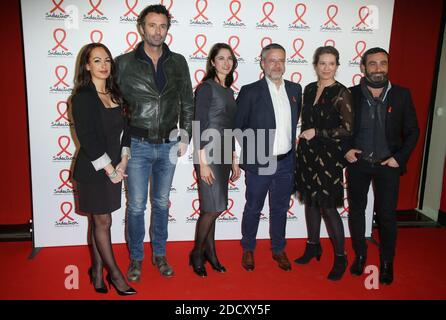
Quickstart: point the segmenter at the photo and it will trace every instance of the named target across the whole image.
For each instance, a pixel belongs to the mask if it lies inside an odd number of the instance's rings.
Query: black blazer
[[[80,148],[77,154],[74,169],[73,177],[75,181],[86,183],[94,183],[107,181],[108,178],[103,168],[97,172],[91,162],[103,156],[106,151],[106,138],[102,124],[101,117],[101,110],[104,106],[97,93],[94,84],[90,83],[88,87],[81,88],[71,99],[72,112],[74,121],[74,125],[77,137],[80,143]],[[128,135],[127,122],[124,118],[124,133],[121,140],[121,148],[124,146],[130,147],[130,136]],[[110,159],[115,167],[120,161],[120,159]]]
[[[419,130],[417,118],[409,89],[393,84],[388,93],[388,105],[385,123],[385,129],[388,146],[393,156],[399,165],[402,173],[406,171],[407,162],[411,153],[415,147],[419,134]],[[361,107],[364,97],[361,91],[360,84],[350,88],[353,100],[353,106],[355,118],[353,134],[349,139],[345,139],[343,145],[344,154],[354,147],[354,142],[360,128],[361,118]]]
[[[265,78],[242,87],[237,98],[237,110],[235,120],[235,129],[239,129],[243,132],[247,129],[253,129],[255,133],[255,146],[248,146],[246,142],[242,144],[242,157],[241,161],[246,162],[250,157],[254,156],[254,163],[241,163],[240,167],[245,170],[258,174],[259,168],[268,166],[269,160],[265,163],[265,159],[258,159],[257,148],[257,141],[259,137],[259,129],[266,129],[265,136],[264,152],[261,151],[261,155],[266,156],[272,160],[273,143],[274,141],[273,137],[269,140],[269,129],[276,129],[275,115],[272,101],[267,82]],[[296,128],[301,109],[302,99],[302,90],[301,85],[285,80],[285,89],[289,99],[291,110],[291,138],[293,151],[295,150]],[[256,155],[251,155],[254,149]],[[251,151],[249,157],[247,150]],[[240,137],[237,137],[240,142]]]

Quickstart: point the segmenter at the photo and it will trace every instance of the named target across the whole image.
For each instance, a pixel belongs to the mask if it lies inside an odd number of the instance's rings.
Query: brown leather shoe
[[[291,264],[287,257],[285,252],[283,251],[282,253],[276,254],[273,253],[273,259],[278,262],[278,267],[286,271],[290,271],[291,269]]]
[[[253,251],[247,251],[243,253],[242,262],[242,267],[248,271],[253,271],[255,266],[254,260],[254,256]]]

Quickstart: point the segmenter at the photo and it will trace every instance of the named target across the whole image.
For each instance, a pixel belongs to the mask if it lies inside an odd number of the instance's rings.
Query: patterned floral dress
[[[338,81],[325,88],[317,101],[315,102],[318,87],[316,82],[305,86],[301,123],[302,121],[301,132],[314,127],[316,133],[315,137],[309,141],[300,137],[296,152],[297,162],[295,176],[295,187],[299,200],[309,206],[323,208],[333,208],[342,206],[344,197],[343,179],[344,156],[341,150],[341,140],[351,135],[353,127],[353,114],[351,92]]]

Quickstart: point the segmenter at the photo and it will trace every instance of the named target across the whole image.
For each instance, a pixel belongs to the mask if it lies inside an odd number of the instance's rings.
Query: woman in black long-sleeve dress
[[[120,295],[129,295],[137,293],[126,282],[115,260],[112,248],[110,231],[111,223],[111,213],[121,207],[122,182],[130,154],[130,142],[125,129],[126,122],[122,106],[122,98],[114,80],[114,63],[110,52],[107,47],[99,43],[91,43],[82,48],[77,61],[75,84],[71,101],[75,129],[77,137],[80,143],[80,148],[76,158],[73,177],[77,184],[79,211],[90,215],[92,254],[92,266],[89,270],[90,279],[97,293],[104,293],[108,292],[103,280],[103,268],[106,267],[108,271],[107,279],[115,288]]]
[[[199,121],[200,131],[194,129],[195,170],[197,174],[200,206],[200,216],[197,222],[196,229],[195,245],[190,255],[190,262],[196,274],[203,277],[208,276],[204,264],[206,260],[210,263],[213,269],[219,272],[226,272],[225,267],[221,265],[217,257],[214,240],[215,236],[215,221],[220,214],[227,209],[228,201],[228,180],[236,181],[240,176],[240,169],[235,160],[234,140],[231,133],[233,128],[236,109],[236,104],[231,86],[233,82],[233,73],[237,65],[237,60],[230,46],[223,43],[217,43],[210,50],[207,63],[207,72],[202,82],[197,88],[195,94],[195,121]],[[213,135],[211,139],[206,138],[207,134]],[[224,131],[229,128],[229,132]]]
[[[334,265],[327,278],[331,280],[337,280],[341,279],[347,265],[347,260],[344,250],[345,235],[342,220],[336,208],[343,206],[344,199],[343,178],[343,155],[341,151],[341,140],[351,135],[353,126],[352,98],[349,90],[334,79],[339,63],[339,53],[333,46],[319,47],[314,54],[313,65],[319,81],[308,84],[304,91],[304,97],[302,113],[302,126],[297,149],[296,184],[299,199],[305,204],[305,213],[308,235],[308,239],[304,255],[294,261],[299,264],[306,264],[315,256],[319,261],[322,251],[319,240],[320,234],[321,217],[323,216],[329,234],[334,246],[335,254]]]

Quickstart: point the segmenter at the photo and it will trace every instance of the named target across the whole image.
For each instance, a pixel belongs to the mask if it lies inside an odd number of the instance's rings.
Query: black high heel
[[[189,256],[189,265],[193,267],[193,270],[198,276],[203,277],[207,277],[207,272],[203,264],[196,265],[192,256],[193,256],[194,252],[191,252]]]
[[[226,272],[226,268],[222,265],[220,263],[217,258],[216,261],[217,262],[212,261],[209,257],[209,256],[205,250],[204,255],[204,257],[206,261],[208,261],[212,268],[216,271],[221,273],[225,273]]]
[[[109,287],[110,289],[112,285],[119,295],[124,296],[132,295],[137,293],[136,290],[129,286],[129,287],[127,290],[123,291],[119,290],[112,280],[110,274],[107,274],[107,275],[106,279],[109,285]]]
[[[88,271],[89,276],[90,280],[90,284],[93,284],[94,289],[97,293],[106,294],[108,293],[108,291],[107,287],[106,287],[104,282],[102,280],[102,287],[98,288],[95,287],[93,283],[93,277],[92,268],[90,267]]]

